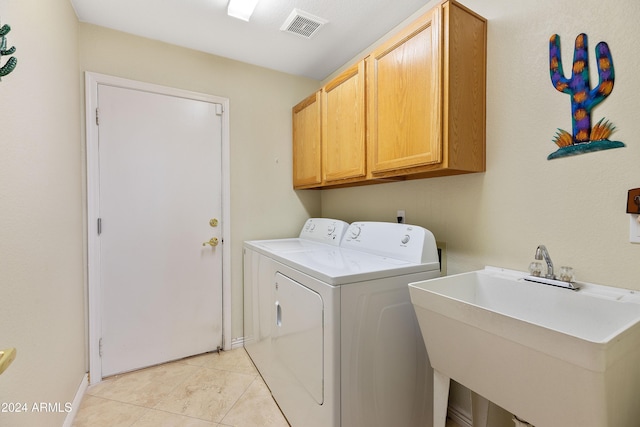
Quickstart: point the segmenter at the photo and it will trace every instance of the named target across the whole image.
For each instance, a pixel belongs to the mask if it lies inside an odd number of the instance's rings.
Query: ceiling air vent
[[[306,12],[294,9],[280,29],[283,31],[291,33],[308,39],[315,35],[322,26],[328,22],[328,21],[310,14]]]

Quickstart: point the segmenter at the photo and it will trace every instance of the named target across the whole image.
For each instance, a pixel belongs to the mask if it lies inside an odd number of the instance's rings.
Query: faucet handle
[[[529,271],[532,276],[539,277],[542,275],[542,263],[538,262],[539,261],[535,261],[530,263],[529,267]]]
[[[559,272],[559,280],[567,282],[573,282],[574,280],[574,275],[573,268],[569,266],[561,266]]]

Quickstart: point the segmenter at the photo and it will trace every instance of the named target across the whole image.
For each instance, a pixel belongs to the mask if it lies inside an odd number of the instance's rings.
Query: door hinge
[[[97,107],[95,112],[96,118],[96,125],[99,126],[99,110]]]
[[[102,357],[103,355],[103,341],[101,337],[99,340],[99,356]]]
[[[223,106],[222,104],[215,104],[216,114],[217,115],[219,116],[223,114],[224,111]]]
[[[98,235],[101,235],[102,229],[102,220],[103,219],[99,218],[97,220],[97,231]]]

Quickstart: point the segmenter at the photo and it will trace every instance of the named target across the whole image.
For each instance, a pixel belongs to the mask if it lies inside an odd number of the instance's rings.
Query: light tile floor
[[[244,349],[237,349],[231,351],[205,354],[108,378],[96,385],[90,386],[84,397],[72,427],[288,427],[288,424]],[[447,427],[459,427],[452,421],[447,419]]]
[[[74,421],[73,427],[223,427],[285,427],[289,426],[270,393],[244,349],[237,349],[231,351],[205,354],[108,378],[98,384],[89,387]]]

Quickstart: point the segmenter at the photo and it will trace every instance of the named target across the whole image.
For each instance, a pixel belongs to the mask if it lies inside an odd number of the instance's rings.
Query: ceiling
[[[227,0],[71,0],[80,21],[97,25],[197,50],[280,71],[321,80],[349,61],[428,2],[430,0],[260,0],[249,22],[226,16]],[[279,30],[294,8],[328,21],[309,39]]]

